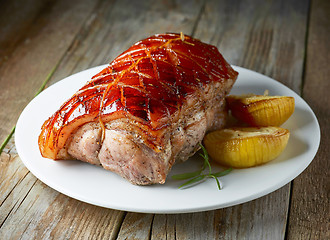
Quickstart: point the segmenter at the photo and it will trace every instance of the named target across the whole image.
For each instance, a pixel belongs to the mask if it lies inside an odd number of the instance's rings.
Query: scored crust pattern
[[[96,75],[70,99],[50,118],[44,123],[42,132],[39,138],[40,145],[45,145],[56,153],[65,143],[72,131],[85,123],[93,121],[99,121],[104,129],[104,124],[112,120],[125,117],[137,122],[141,125],[141,130],[151,133],[162,129],[170,125],[180,113],[181,106],[190,95],[200,91],[205,85],[213,81],[223,81],[230,78],[236,78],[237,74],[224,59],[215,46],[203,43],[198,40],[182,34],[158,34],[138,42],[120,55],[104,69]]]

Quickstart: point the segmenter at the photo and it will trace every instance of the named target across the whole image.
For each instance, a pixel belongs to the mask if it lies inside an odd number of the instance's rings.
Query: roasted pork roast
[[[134,184],[141,185],[164,183],[171,168],[175,162],[185,161],[197,151],[206,132],[218,129],[224,126],[226,113],[225,108],[225,96],[231,89],[238,75],[225,60],[216,47],[182,34],[159,34],[140,41],[135,44],[115,59],[103,70],[97,74],[66,102],[43,124],[41,133],[38,140],[40,151],[43,157],[57,160],[64,159],[75,159],[101,166],[106,169],[115,172]]]

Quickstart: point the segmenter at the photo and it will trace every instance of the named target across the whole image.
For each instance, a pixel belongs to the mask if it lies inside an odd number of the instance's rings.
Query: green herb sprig
[[[189,185],[197,184],[208,178],[212,178],[215,179],[219,190],[221,190],[221,186],[219,181],[218,178],[219,177],[226,175],[230,172],[231,172],[232,168],[229,168],[225,170],[219,172],[213,173],[212,172],[211,166],[209,160],[209,156],[206,149],[205,148],[202,144],[200,144],[203,154],[202,153],[198,154],[204,159],[204,162],[200,170],[193,172],[174,175],[173,174],[172,179],[179,180],[185,180],[190,179],[178,187],[180,188],[185,187],[191,186]],[[208,168],[208,172],[204,173],[206,168]]]

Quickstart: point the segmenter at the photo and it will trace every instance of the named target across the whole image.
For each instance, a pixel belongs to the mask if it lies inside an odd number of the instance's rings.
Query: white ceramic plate
[[[280,188],[298,176],[312,161],[317,151],[320,140],[320,130],[316,117],[306,102],[290,89],[270,78],[255,72],[238,67],[234,67],[239,73],[239,77],[231,93],[236,94],[250,93],[263,94],[265,89],[269,89],[271,95],[285,95],[294,97],[296,105],[295,112],[283,126],[292,132],[286,149],[277,159],[265,165],[248,169],[234,170],[229,174],[220,178],[223,189],[219,191],[213,178],[193,187],[184,189],[177,189],[182,181],[171,180],[171,175],[197,170],[203,161],[198,157],[194,157],[185,163],[174,166],[165,184],[148,186],[135,186],[115,174],[100,167],[77,161],[55,161],[44,158],[40,155],[37,139],[43,122],[50,116],[87,81],[106,66],[100,66],[72,75],[49,87],[29,103],[22,113],[17,123],[15,135],[16,146],[20,157],[27,168],[38,178],[47,185],[60,192],[73,198],[102,207],[135,212],[156,213],[179,213],[203,211],[222,208],[246,202],[268,194]],[[219,170],[214,166],[214,171]]]

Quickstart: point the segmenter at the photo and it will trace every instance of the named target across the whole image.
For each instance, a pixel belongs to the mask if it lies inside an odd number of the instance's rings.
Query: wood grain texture
[[[18,156],[12,140],[9,144],[12,148],[7,147],[1,158],[0,179],[0,239],[103,239],[116,239],[123,218],[125,214],[124,212],[93,206],[70,198],[50,188],[35,178],[23,165]],[[5,163],[8,167],[4,166]]]
[[[149,36],[157,33],[172,32],[183,32],[190,35],[198,19],[198,15],[203,5],[203,1],[178,1],[180,2],[166,1],[161,2],[149,0],[145,1],[133,1],[124,0],[111,3],[106,1],[97,9],[99,10],[91,16],[78,34],[67,53],[62,60],[57,70],[49,82],[50,85],[64,78],[73,73],[78,72],[91,67],[109,63],[117,56],[136,42]]]
[[[53,5],[54,1],[28,0],[24,2],[24,6],[22,9],[22,1],[18,0],[13,0],[11,1],[7,1],[1,5],[0,12],[0,66],[4,62],[10,57],[16,46],[23,41],[29,30],[33,25],[33,23],[43,10],[47,7],[49,8]],[[12,13],[15,12],[15,14]]]
[[[123,239],[141,240],[143,239],[147,240],[150,239],[151,228],[153,224],[153,215],[151,214],[137,213],[132,213],[128,212],[124,220],[117,238],[118,240]]]
[[[115,239],[123,217],[124,213],[119,211],[97,207],[72,199],[61,194],[42,183],[32,176],[29,176],[34,179],[35,183],[29,191],[20,205],[15,207],[5,221],[0,229],[0,235],[6,239],[96,239]],[[23,186],[27,187],[27,183]]]
[[[232,64],[254,70],[271,77],[288,86],[299,94],[301,93],[301,89],[304,59],[305,39],[307,24],[307,17],[309,4],[307,0],[301,1],[297,0],[293,1],[240,1],[208,1],[201,19],[198,24],[195,36],[206,42],[216,45],[228,61]]]
[[[289,186],[286,186],[266,196],[244,204],[229,208],[218,210],[216,216],[217,227],[215,230],[217,238],[218,239],[284,239],[287,214],[287,209],[289,202]]]
[[[328,65],[330,61],[330,14],[330,1],[317,0],[312,2],[311,9],[308,39],[305,79],[303,90],[303,97],[311,107],[317,116],[321,130],[321,143],[317,154],[310,166],[298,177],[294,180],[292,192],[292,204],[290,210],[290,214],[288,232],[288,239],[330,239],[330,205],[329,201],[330,197],[330,180],[329,171],[330,167],[329,160],[330,154],[329,145],[330,139],[329,135],[330,131],[330,112],[329,110],[330,96],[328,92],[330,88],[330,82],[329,80],[330,70]]]
[[[5,138],[15,124],[20,113],[24,107],[34,96],[42,83],[57,65],[60,60],[68,48],[87,16],[89,16],[96,3],[92,1],[84,0],[86,1],[56,1],[52,4],[41,7],[39,12],[34,15],[32,20],[27,20],[31,25],[25,28],[24,38],[20,40],[21,44],[17,45],[9,57],[0,67],[0,84],[2,91],[0,97],[0,106],[6,106],[5,111],[0,111],[0,142],[2,143]]]

